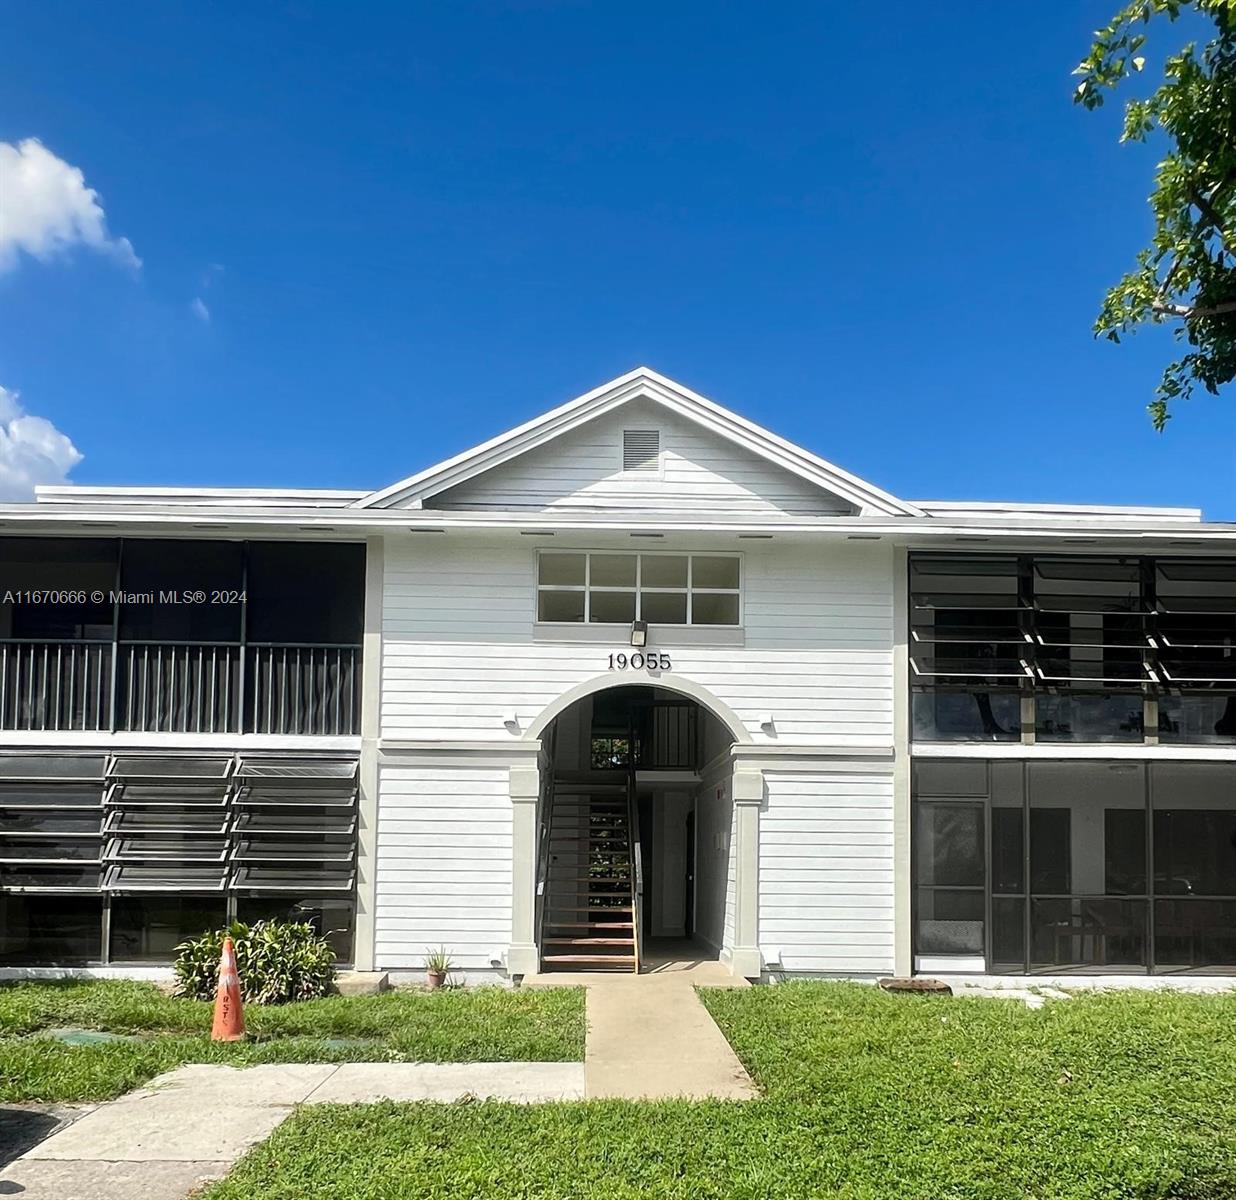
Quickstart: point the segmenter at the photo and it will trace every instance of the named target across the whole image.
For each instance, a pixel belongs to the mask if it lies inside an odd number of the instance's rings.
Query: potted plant
[[[427,949],[425,963],[427,984],[428,990],[436,990],[442,987],[453,965],[445,946],[441,946],[436,949]]]

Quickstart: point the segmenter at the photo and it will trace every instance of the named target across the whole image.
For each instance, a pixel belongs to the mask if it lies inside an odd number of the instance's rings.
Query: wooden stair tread
[[[578,905],[552,904],[547,905],[551,911],[566,912],[610,913],[631,912],[632,908],[631,904],[608,906]]]
[[[551,966],[558,963],[608,965],[619,964],[633,966],[635,961],[634,955],[579,955],[547,954],[542,956],[542,964]]]
[[[619,946],[632,947],[633,937],[620,938],[616,937],[564,936],[552,936],[544,939],[546,945],[595,946]]]
[[[626,833],[608,834],[599,834],[595,831],[581,830],[576,833],[555,836],[550,838],[550,843],[579,843],[586,842],[595,845],[613,842],[625,844],[629,842],[629,837]]]
[[[575,928],[587,930],[611,931],[622,930],[634,930],[633,922],[585,922],[563,921],[550,921],[546,923],[550,929],[570,929]]]

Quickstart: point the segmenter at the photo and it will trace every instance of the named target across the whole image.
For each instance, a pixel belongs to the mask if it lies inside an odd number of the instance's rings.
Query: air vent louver
[[[628,429],[623,431],[623,472],[655,473],[659,468],[660,439],[658,430],[638,430]]]

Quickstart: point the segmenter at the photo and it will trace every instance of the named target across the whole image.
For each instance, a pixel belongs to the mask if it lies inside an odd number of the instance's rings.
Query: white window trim
[[[534,580],[534,611],[536,627],[544,629],[567,629],[596,628],[611,630],[628,626],[630,621],[602,622],[591,620],[591,595],[594,591],[635,594],[635,620],[642,619],[642,593],[686,595],[687,610],[685,623],[650,623],[650,627],[662,631],[692,629],[723,631],[742,631],[745,627],[745,567],[742,552],[724,551],[693,551],[669,549],[641,550],[605,550],[540,548],[537,552]],[[642,582],[643,560],[652,557],[685,557],[687,561],[687,581],[683,587],[645,587]],[[540,562],[544,556],[582,553],[585,557],[584,584],[541,584]],[[737,623],[732,624],[694,624],[692,620],[695,594],[736,596],[738,601]],[[540,619],[539,596],[543,592],[581,592],[584,597],[584,616],[582,621],[544,621]],[[738,566],[738,586],[734,588],[695,587],[693,581],[695,558],[724,558],[734,560]],[[636,572],[634,585],[592,585],[592,561],[594,557],[635,557]]]

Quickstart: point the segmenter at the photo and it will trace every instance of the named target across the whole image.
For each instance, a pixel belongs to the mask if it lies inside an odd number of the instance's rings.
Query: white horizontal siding
[[[536,546],[514,533],[505,539],[390,537],[387,548],[384,606],[382,735],[391,738],[489,738],[509,736],[502,721],[513,712],[526,727],[566,690],[605,671],[610,650],[626,648],[624,630],[615,629],[613,644],[556,642],[534,637]],[[733,548],[743,552],[744,642],[741,646],[673,646],[672,634],[654,632],[653,648],[671,650],[674,674],[691,679],[731,707],[757,740],[762,716],[772,714],[779,742],[817,742],[864,747],[888,746],[892,739],[892,552],[877,542],[812,547],[735,541]],[[614,684],[653,681],[646,672],[613,672]],[[687,537],[657,542],[657,549],[700,549]]]
[[[893,861],[893,775],[832,769],[815,772],[765,772],[768,801],[760,819],[759,938],[765,953],[777,953],[786,971],[814,971],[847,974],[881,974],[893,971],[894,939]]]
[[[445,945],[457,968],[488,970],[495,955],[503,952],[511,939],[512,831],[509,773],[505,767],[405,766],[384,764],[380,767],[377,842],[375,940],[378,969],[412,969],[422,967],[427,948]]]
[[[850,504],[654,404],[636,403],[591,421],[579,429],[426,501],[429,508],[521,510],[647,508],[663,510],[693,509],[706,504],[712,510],[769,514],[828,514],[854,511]],[[623,429],[659,429],[662,467],[659,473],[623,473]]]

